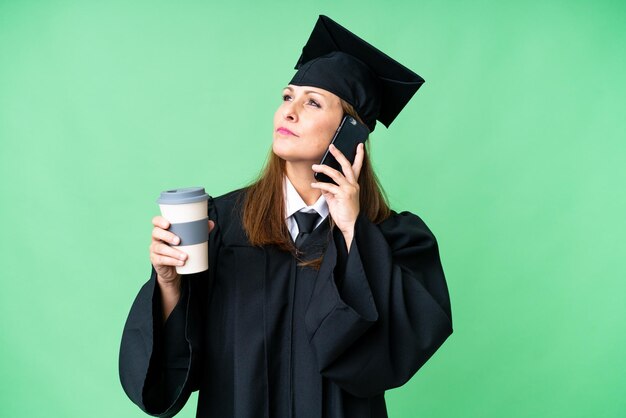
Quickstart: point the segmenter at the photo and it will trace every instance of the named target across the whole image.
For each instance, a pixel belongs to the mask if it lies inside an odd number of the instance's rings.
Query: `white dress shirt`
[[[295,241],[299,231],[297,223],[292,215],[297,212],[300,211],[308,213],[317,212],[320,216],[320,218],[316,224],[315,227],[319,226],[328,215],[329,211],[327,203],[323,195],[321,195],[313,205],[307,206],[290,181],[287,176],[284,176],[284,183],[283,188],[284,192],[285,208],[286,223],[293,240]]]

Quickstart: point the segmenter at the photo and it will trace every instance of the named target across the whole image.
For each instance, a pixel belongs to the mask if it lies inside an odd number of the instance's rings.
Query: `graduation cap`
[[[333,93],[353,106],[366,125],[373,131],[377,120],[388,127],[424,82],[423,78],[355,35],[328,17],[320,15],[295,67],[297,71],[290,84],[301,86],[309,86],[321,88]]]

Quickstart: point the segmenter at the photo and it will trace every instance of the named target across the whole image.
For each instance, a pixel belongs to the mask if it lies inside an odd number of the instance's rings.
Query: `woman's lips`
[[[288,129],[283,127],[278,127],[280,128],[276,129],[276,132],[283,135],[290,135],[298,137],[297,136],[297,135]]]

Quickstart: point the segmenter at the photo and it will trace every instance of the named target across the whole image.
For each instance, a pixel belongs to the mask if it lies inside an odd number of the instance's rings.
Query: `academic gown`
[[[129,398],[148,414],[160,417],[172,417],[183,407],[192,391],[199,390],[197,417],[332,418],[387,417],[384,391],[406,383],[432,355],[452,332],[451,312],[448,292],[434,236],[420,218],[408,212],[395,213],[377,226],[359,214],[355,227],[354,239],[348,252],[342,235],[337,228],[331,229],[327,218],[305,241],[300,258],[309,259],[324,255],[320,270],[299,266],[293,255],[272,246],[254,247],[249,244],[241,224],[242,189],[209,201],[209,217],[216,222],[209,238],[209,268],[207,272],[183,276],[180,301],[163,326],[159,288],[154,270],[134,301],[123,332],[119,365],[122,385]]]

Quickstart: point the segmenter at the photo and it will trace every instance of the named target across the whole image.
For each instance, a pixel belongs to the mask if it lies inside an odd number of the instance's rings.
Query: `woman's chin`
[[[291,144],[287,144],[282,141],[284,140],[274,140],[272,149],[274,154],[283,159],[287,161],[290,161],[298,158],[298,150]]]
[[[314,164],[319,163],[319,159],[313,159],[309,157],[298,155],[291,153],[282,153],[274,151],[274,154],[286,162],[290,164],[296,164],[300,165],[303,164],[310,165]]]
[[[303,147],[297,145],[292,142],[286,142],[280,139],[275,139],[273,143],[272,150],[275,155],[284,160],[291,163],[301,163],[314,164],[319,163],[323,154],[317,155],[313,152],[303,153]]]

